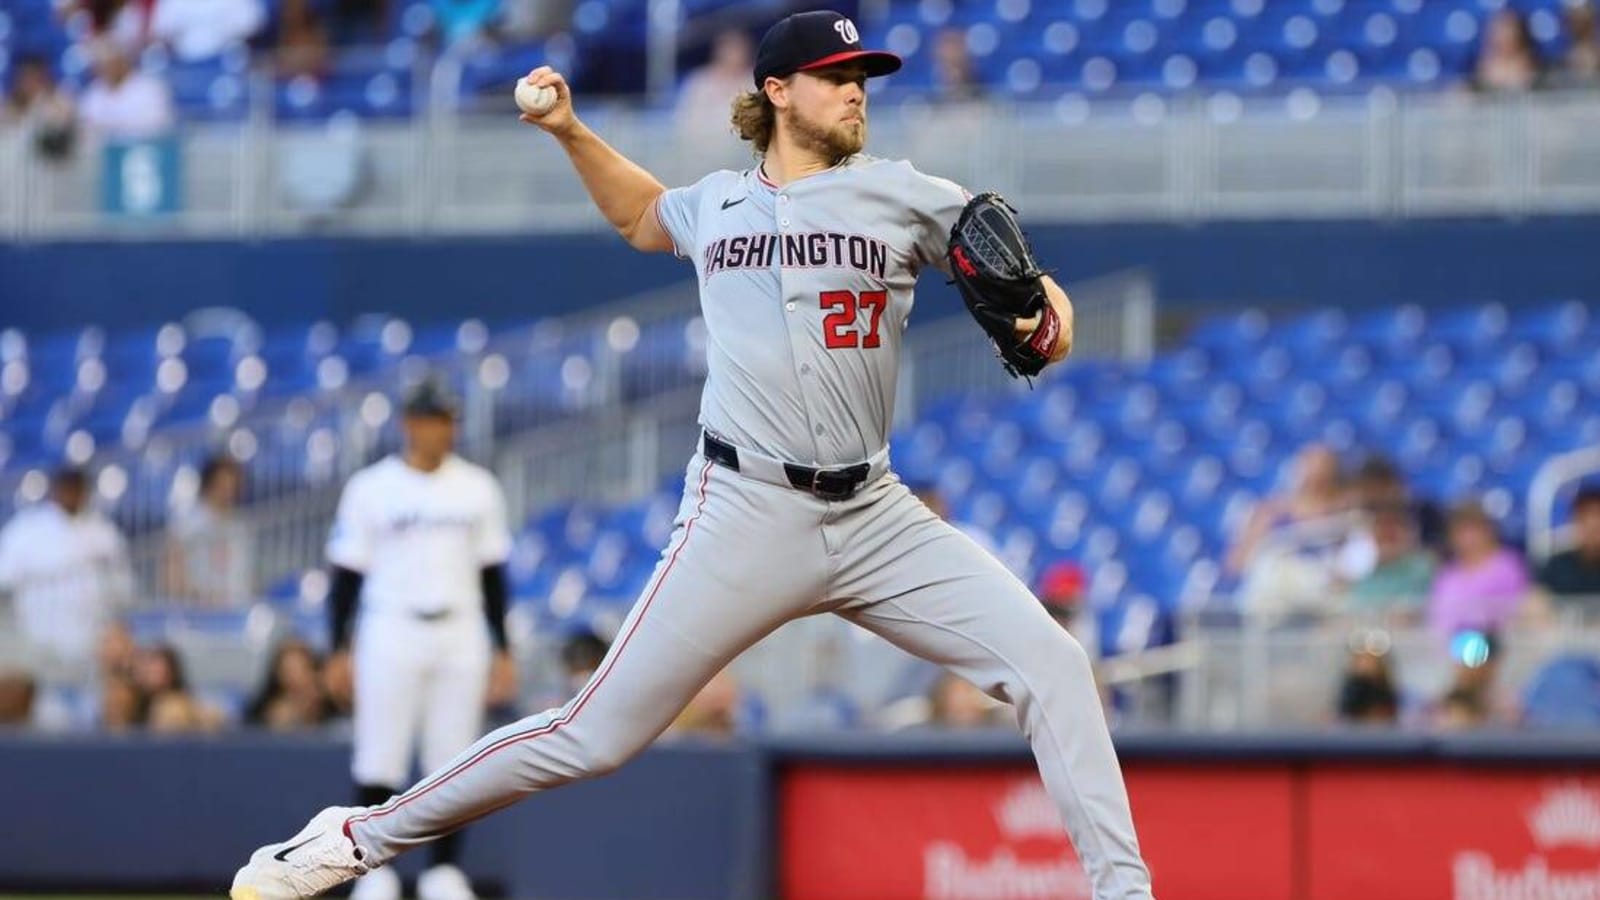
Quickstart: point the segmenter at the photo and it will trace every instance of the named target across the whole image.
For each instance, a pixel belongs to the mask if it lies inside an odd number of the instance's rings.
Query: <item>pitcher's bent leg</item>
[[[700,471],[698,498],[688,494],[673,541],[602,664],[584,687],[567,705],[532,716],[488,734],[401,796],[349,819],[350,836],[379,863],[513,803],[529,794],[614,770],[649,745],[702,687],[736,655],[796,612],[820,590],[821,573],[807,579],[806,537],[790,535],[781,514],[770,514],[736,474],[722,474],[713,482],[710,464]],[[756,577],[764,559],[752,546],[769,547],[767,557],[796,575],[780,586]]]

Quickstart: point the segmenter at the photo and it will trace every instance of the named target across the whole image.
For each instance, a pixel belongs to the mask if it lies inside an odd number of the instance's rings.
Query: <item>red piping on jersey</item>
[[[676,240],[662,217],[660,206],[660,201],[663,194],[658,194],[656,198],[652,201],[652,210],[655,217],[664,234],[668,237],[671,244],[674,255],[683,258],[677,247]]]
[[[685,524],[683,539],[673,553],[643,603],[633,624],[621,638],[604,666],[570,705],[570,712],[564,712],[548,723],[527,732],[510,735],[491,745],[438,777],[420,790],[395,798],[383,807],[368,813],[351,817],[345,824],[345,832],[350,834],[350,825],[384,816],[421,797],[475,765],[491,754],[517,743],[552,733],[573,720],[612,670],[645,616],[688,540],[694,524],[701,515],[706,499],[709,473],[714,463],[708,459],[703,469],[699,487],[700,497],[694,513]]]

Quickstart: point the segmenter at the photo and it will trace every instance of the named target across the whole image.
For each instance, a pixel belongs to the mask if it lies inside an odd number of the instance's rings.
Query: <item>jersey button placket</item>
[[[791,319],[789,331],[792,351],[791,358],[799,375],[808,375],[811,371],[810,364],[802,361],[811,346],[807,329],[813,327],[807,316],[796,316]],[[822,425],[817,423],[817,412],[814,408],[810,392],[802,388],[800,394],[808,422],[812,425],[813,434],[817,437],[823,436],[825,430]],[[778,221],[780,233],[790,231],[791,221],[785,213],[790,203],[788,193],[778,193]],[[784,302],[784,309],[792,314],[798,307],[797,301],[791,299]],[[790,296],[787,281],[788,272],[786,270],[780,282],[786,296]],[[817,443],[813,437],[812,445],[814,454],[818,451]]]

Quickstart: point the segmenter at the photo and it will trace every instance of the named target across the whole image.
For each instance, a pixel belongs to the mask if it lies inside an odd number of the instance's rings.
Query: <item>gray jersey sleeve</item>
[[[908,175],[906,179],[908,206],[914,220],[915,257],[918,268],[931,265],[948,274],[946,255],[949,244],[949,235],[961,212],[972,195],[959,184],[945,178],[924,174],[905,162]]]
[[[655,213],[660,223],[673,242],[675,255],[682,259],[692,255],[697,242],[696,236],[699,225],[701,208],[710,184],[721,173],[713,172],[694,184],[668,189],[655,200]]]

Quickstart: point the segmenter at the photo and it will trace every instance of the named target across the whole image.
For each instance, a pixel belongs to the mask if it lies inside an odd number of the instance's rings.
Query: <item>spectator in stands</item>
[[[501,0],[431,0],[435,23],[443,45],[447,47],[474,45],[486,36],[497,23],[501,13]]]
[[[1546,602],[1559,612],[1568,608],[1600,613],[1600,485],[1588,485],[1581,489],[1574,500],[1572,510],[1573,548],[1552,556],[1539,570],[1537,581]]]
[[[702,138],[707,135],[721,137],[727,134],[726,125],[732,100],[751,87],[753,67],[753,49],[751,39],[743,30],[729,29],[719,33],[714,39],[709,61],[689,73],[682,82],[677,99],[677,120],[682,135],[689,139]]]
[[[1560,64],[1552,73],[1552,87],[1600,87],[1600,29],[1597,29],[1595,8],[1592,2],[1569,3],[1565,15],[1568,49]]]
[[[1466,502],[1453,509],[1448,519],[1448,537],[1451,559],[1438,573],[1432,586],[1428,617],[1429,625],[1436,633],[1448,637],[1466,630],[1499,630],[1519,612],[1530,586],[1527,570],[1521,558],[1512,550],[1503,546],[1494,522],[1477,502]]]
[[[1287,494],[1269,496],[1257,505],[1226,558],[1229,572],[1241,576],[1238,596],[1240,609],[1277,619],[1330,614],[1340,551],[1347,542],[1353,522],[1347,510],[1347,495],[1343,488],[1338,458],[1325,446],[1313,445],[1303,448],[1292,463],[1293,487]]]
[[[242,45],[263,28],[266,18],[261,0],[159,0],[153,11],[149,27],[151,38],[167,45],[177,59],[188,62],[212,59],[233,47]]]
[[[135,70],[128,51],[110,42],[102,42],[95,50],[96,78],[84,92],[79,109],[80,121],[87,130],[102,138],[112,140],[132,140],[153,138],[169,133],[176,123],[173,102],[168,86],[158,76]]]
[[[0,671],[0,727],[27,725],[31,722],[36,691],[36,682],[29,674],[19,671]]]
[[[1409,490],[1399,469],[1386,457],[1374,454],[1367,456],[1351,475],[1347,485],[1351,505],[1360,509],[1372,509],[1382,505],[1409,502],[1411,498]]]
[[[163,645],[140,650],[134,668],[134,681],[146,705],[145,725],[152,731],[163,733],[183,733],[211,731],[222,725],[222,716],[218,710],[202,702],[191,692],[181,658],[173,646]]]
[[[541,710],[561,705],[578,694],[601,664],[609,648],[609,643],[592,630],[585,628],[565,638],[559,650],[559,683],[550,684],[547,677],[533,695],[528,697],[526,702],[528,710]]]
[[[109,41],[131,53],[138,53],[148,44],[150,19],[156,0],[66,0],[58,5],[62,17],[66,19],[82,18],[84,24],[83,31],[91,45]]]
[[[36,56],[24,56],[19,60],[0,121],[23,129],[38,155],[48,160],[60,160],[70,156],[76,137],[76,111],[71,96],[59,86],[47,62]]]
[[[58,664],[87,672],[102,631],[115,611],[130,600],[132,580],[124,539],[110,520],[89,506],[89,479],[82,469],[65,468],[54,473],[49,501],[19,511],[0,533],[0,591],[12,595],[20,633],[44,665]]]
[[[1370,518],[1369,530],[1375,558],[1369,571],[1349,586],[1346,595],[1350,611],[1359,615],[1378,616],[1393,620],[1398,624],[1420,621],[1434,576],[1434,561],[1431,555],[1419,546],[1416,527],[1409,507],[1402,503],[1389,502],[1376,506],[1367,513]]]
[[[113,620],[107,624],[101,633],[96,652],[97,673],[104,677],[131,677],[138,648],[133,636],[126,624],[119,620]]]
[[[1505,693],[1499,679],[1502,656],[1501,642],[1495,632],[1468,630],[1454,635],[1450,644],[1450,652],[1455,665],[1451,684],[1432,712],[1432,726],[1439,730],[1454,731],[1481,727],[1492,724],[1508,725],[1516,721],[1515,702]]]
[[[933,45],[933,76],[934,100],[938,102],[955,103],[981,100],[985,94],[985,90],[978,76],[966,42],[965,32],[958,28],[948,28],[938,33]]]
[[[131,676],[116,675],[102,679],[99,689],[99,726],[109,732],[120,733],[134,730],[143,726],[147,715],[147,703]]]
[[[1398,721],[1399,707],[1398,693],[1395,688],[1387,654],[1387,642],[1379,643],[1364,639],[1351,650],[1337,700],[1337,713],[1340,720],[1347,723],[1361,725],[1393,725]]]
[[[1093,659],[1099,647],[1095,618],[1092,612],[1086,610],[1087,600],[1088,576],[1081,566],[1071,561],[1060,561],[1043,569],[1035,589],[1037,595],[1053,619],[1076,638]]]
[[[1293,485],[1288,493],[1269,496],[1256,506],[1242,530],[1236,537],[1226,559],[1227,569],[1234,575],[1243,574],[1258,551],[1276,535],[1302,524],[1330,518],[1342,512],[1347,506],[1338,457],[1330,448],[1320,444],[1311,444],[1299,450],[1293,465]]]
[[[284,0],[280,15],[277,66],[280,77],[286,80],[301,76],[316,78],[325,74],[328,68],[330,39],[328,27],[312,0]]]
[[[176,514],[169,530],[164,571],[168,594],[206,607],[246,607],[254,598],[254,536],[250,526],[239,517],[237,509],[243,487],[243,469],[237,460],[223,454],[208,459],[202,466],[197,502]]]
[[[1435,730],[1448,732],[1472,730],[1483,727],[1489,723],[1488,711],[1482,698],[1476,692],[1460,687],[1451,689],[1442,699],[1434,717]]]
[[[950,672],[943,672],[935,682],[929,694],[929,727],[948,730],[972,730],[1005,727],[1009,724],[1006,707],[984,693],[974,685]]]
[[[1435,503],[1413,496],[1399,468],[1390,459],[1378,454],[1367,455],[1351,475],[1348,484],[1348,498],[1350,507],[1370,514],[1379,507],[1400,504],[1410,507],[1423,546],[1432,546],[1443,539],[1443,516]],[[1362,542],[1358,533],[1352,543],[1359,546],[1364,544],[1365,559],[1364,566],[1358,575],[1370,569],[1377,553],[1368,533],[1364,533],[1368,540]]]
[[[1513,93],[1531,90],[1538,85],[1543,68],[1538,49],[1531,35],[1526,18],[1519,10],[1507,7],[1495,14],[1488,23],[1471,78],[1472,88],[1483,93]]]
[[[321,662],[309,646],[299,639],[289,639],[280,643],[274,652],[263,687],[246,709],[245,719],[248,723],[276,731],[287,731],[315,728],[333,717],[334,709],[323,688],[320,674]]]
[[[566,679],[567,696],[575,696],[584,686],[600,665],[609,649],[609,644],[591,630],[585,630],[568,638],[561,649],[561,660]]]
[[[740,687],[730,671],[725,669],[715,676],[686,706],[669,728],[668,733],[680,735],[691,734],[707,736],[730,737],[737,731],[739,723],[739,710],[742,700]]]

